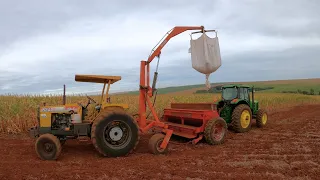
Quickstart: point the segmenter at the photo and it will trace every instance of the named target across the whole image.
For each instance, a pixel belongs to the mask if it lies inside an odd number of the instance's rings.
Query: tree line
[[[222,90],[222,86],[224,85],[219,85],[217,86],[212,87],[208,90],[198,90],[194,93],[220,93]],[[260,91],[272,89],[275,87],[254,87],[255,91]],[[251,88],[248,89],[251,91]]]
[[[295,91],[282,91],[282,93],[293,93],[297,94],[312,95],[320,95],[320,91],[318,92],[317,92],[313,89],[312,88],[308,91],[304,90],[303,91],[299,89]]]

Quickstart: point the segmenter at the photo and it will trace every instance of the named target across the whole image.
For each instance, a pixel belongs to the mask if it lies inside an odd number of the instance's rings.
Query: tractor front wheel
[[[94,146],[103,156],[116,157],[121,156],[125,156],[132,152],[136,147],[139,141],[140,136],[138,126],[135,120],[122,109],[120,108],[109,108],[103,111],[99,116],[93,123],[91,131],[91,139]]]
[[[149,140],[149,151],[150,149],[151,153],[156,154],[166,154],[168,151],[168,144],[167,147],[164,149],[163,149],[160,147],[165,137],[165,135],[161,133],[156,133],[158,134],[154,134]]]
[[[262,109],[259,109],[257,113],[256,122],[256,126],[259,128],[261,128],[265,126],[267,122],[268,118],[268,114],[267,114],[266,110]]]
[[[51,134],[43,134],[36,140],[35,147],[36,152],[38,156],[39,157],[44,160],[56,160],[60,154],[61,152],[61,144],[59,139],[55,136]]]
[[[223,118],[219,117],[218,118],[208,121],[205,127],[204,136],[207,143],[211,145],[215,145],[222,144],[224,141],[226,136],[227,128],[227,124]]]
[[[250,130],[251,126],[252,118],[252,114],[251,110],[249,106],[245,104],[240,104],[234,108],[232,115],[232,127],[235,132],[240,133],[246,132]]]

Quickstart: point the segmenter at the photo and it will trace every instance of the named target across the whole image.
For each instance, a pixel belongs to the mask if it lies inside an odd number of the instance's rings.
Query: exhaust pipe
[[[66,90],[65,85],[64,83],[63,94],[63,105],[67,104],[66,103],[66,94],[65,96]]]

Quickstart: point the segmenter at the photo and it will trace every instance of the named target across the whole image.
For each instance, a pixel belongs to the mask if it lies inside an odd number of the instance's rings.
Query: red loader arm
[[[162,38],[158,44],[153,48],[152,52],[149,57],[147,61],[147,63],[150,63],[155,57],[160,55],[162,49],[170,39],[177,35],[182,33],[188,30],[201,30],[201,32],[204,32],[204,26],[177,26],[175,27],[166,33],[166,35]],[[157,46],[160,42],[162,43],[158,46],[158,47]],[[157,48],[155,50],[155,48],[156,46]],[[162,42],[161,40],[163,40]]]
[[[147,61],[141,61],[140,72],[140,83],[139,106],[139,125],[142,130],[142,131],[146,131],[153,126],[153,122],[148,126],[147,127],[146,118],[146,108],[147,104],[151,111],[155,120],[154,125],[161,127],[165,125],[161,122],[160,122],[149,97],[152,97],[153,94],[153,90],[155,88],[155,84],[157,77],[157,72],[155,72],[154,82],[153,85],[153,89],[150,86],[150,64],[155,57],[159,57],[160,54],[162,49],[167,43],[171,38],[188,30],[200,30],[201,33],[205,32],[204,30],[204,26],[177,26],[172,29],[166,33],[166,34],[154,48],[153,48],[151,53]]]

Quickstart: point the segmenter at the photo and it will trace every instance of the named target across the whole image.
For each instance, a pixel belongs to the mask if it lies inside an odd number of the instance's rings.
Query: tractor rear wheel
[[[165,137],[165,135],[161,133],[156,133],[158,134],[154,134],[149,140],[149,145],[148,143],[149,151],[150,149],[151,153],[156,154],[166,154],[168,151],[168,144],[167,147],[164,149],[160,148],[160,146],[163,141]]]
[[[104,110],[97,118],[92,124],[91,135],[91,139],[94,146],[98,151],[101,155],[106,156],[112,157],[125,156],[132,152],[136,147],[139,141],[140,137],[139,129],[136,121],[121,108],[111,107]]]
[[[259,109],[257,113],[256,122],[256,126],[260,128],[264,127],[266,125],[268,117],[268,115],[266,111],[267,110],[261,109]]]
[[[51,134],[43,134],[36,140],[35,147],[36,152],[39,158],[43,159],[44,160],[56,160],[60,154],[61,152],[61,144],[59,139],[55,136]]]
[[[232,113],[232,127],[235,132],[240,133],[246,132],[250,130],[251,126],[252,118],[252,114],[251,110],[249,106],[245,104],[239,104],[239,105],[235,107]]]
[[[204,136],[207,143],[211,145],[215,145],[222,144],[224,141],[226,136],[227,128],[227,124],[223,118],[219,117],[218,118],[208,121],[205,127]]]

